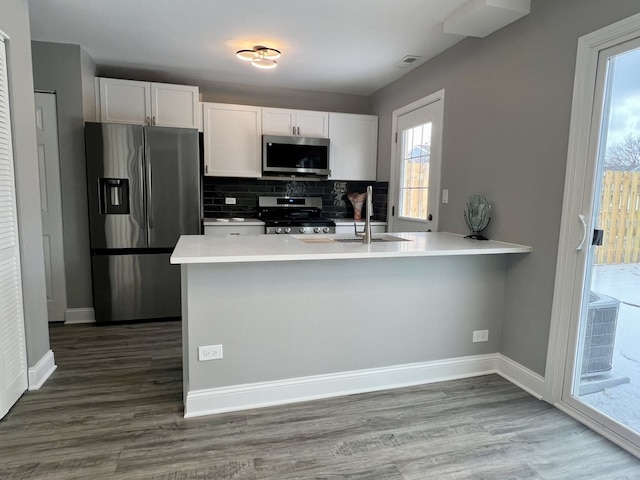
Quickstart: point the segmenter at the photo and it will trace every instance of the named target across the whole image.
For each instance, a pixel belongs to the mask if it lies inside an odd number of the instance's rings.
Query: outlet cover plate
[[[198,360],[201,361],[217,360],[223,358],[223,349],[222,345],[211,345],[207,346],[198,346]]]
[[[236,198],[234,197],[225,197],[225,204],[230,205],[236,205]]]
[[[472,340],[474,343],[479,342],[487,342],[489,338],[489,330],[476,330],[478,331],[473,331],[473,335]]]

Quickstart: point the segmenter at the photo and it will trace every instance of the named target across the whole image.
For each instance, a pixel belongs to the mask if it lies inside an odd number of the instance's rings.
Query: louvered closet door
[[[4,416],[27,388],[27,370],[21,280],[16,208],[15,189],[8,93],[7,66],[5,44],[0,33],[0,418]]]

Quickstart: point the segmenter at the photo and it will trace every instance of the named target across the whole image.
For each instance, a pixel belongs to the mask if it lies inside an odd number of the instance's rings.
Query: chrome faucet
[[[363,237],[363,244],[372,244],[371,221],[371,217],[373,209],[372,190],[372,186],[368,185],[366,193],[365,208],[365,226],[363,231],[358,231],[356,222],[354,219],[354,230],[356,237]]]

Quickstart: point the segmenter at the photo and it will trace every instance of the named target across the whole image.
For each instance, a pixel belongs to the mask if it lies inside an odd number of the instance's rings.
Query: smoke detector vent
[[[417,65],[417,61],[421,58],[420,56],[412,55],[407,55],[400,60],[400,61],[395,64],[395,66],[401,68],[405,68],[413,65]]]

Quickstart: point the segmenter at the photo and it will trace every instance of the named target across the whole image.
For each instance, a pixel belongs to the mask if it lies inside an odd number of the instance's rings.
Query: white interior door
[[[8,81],[6,55],[4,40],[0,32],[0,419],[4,416],[27,388],[27,370],[23,307],[15,189],[15,184],[8,88]]]
[[[35,112],[40,183],[41,210],[48,310],[49,321],[64,321],[67,304],[66,284],[64,258],[59,151],[56,106],[56,95],[52,93],[43,93],[35,92]]]
[[[438,227],[438,215],[440,184],[442,123],[444,91],[394,112],[395,134],[395,148],[391,164],[390,201],[390,231],[436,231]]]

